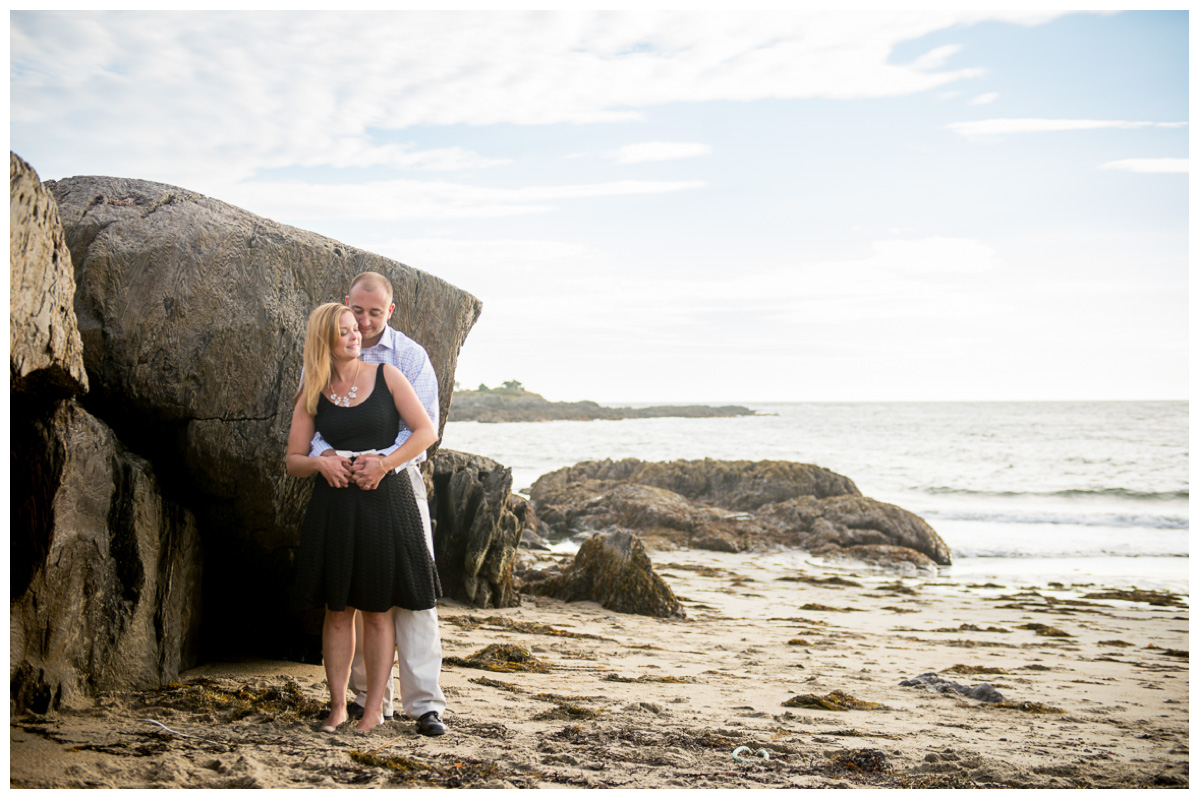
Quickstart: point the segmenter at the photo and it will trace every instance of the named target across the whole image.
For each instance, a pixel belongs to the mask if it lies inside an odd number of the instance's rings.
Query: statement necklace
[[[361,361],[356,361],[356,367],[355,374],[348,392],[346,396],[340,396],[333,391],[332,379],[329,385],[330,387],[330,393],[329,398],[335,406],[346,407],[350,407],[350,400],[357,397],[356,393],[358,389],[356,383]]]

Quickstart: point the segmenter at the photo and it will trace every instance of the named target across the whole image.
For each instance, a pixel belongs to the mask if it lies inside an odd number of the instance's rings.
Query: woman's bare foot
[[[381,711],[376,715],[365,714],[355,729],[362,732],[368,732],[372,730],[384,721],[384,717]]]
[[[332,710],[323,723],[320,729],[322,733],[332,733],[336,731],[338,727],[346,723],[349,719],[347,710],[344,705],[341,708]]]

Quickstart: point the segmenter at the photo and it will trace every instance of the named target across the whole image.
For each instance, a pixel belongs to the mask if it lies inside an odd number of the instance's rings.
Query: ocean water
[[[658,461],[678,459],[781,459],[816,464],[852,478],[864,495],[908,509],[928,521],[953,550],[954,564],[942,573],[953,579],[1124,585],[1187,592],[1189,544],[1188,402],[800,403],[744,403],[756,416],[724,419],[663,418],[639,420],[491,424],[447,421],[442,446],[488,456],[513,469],[515,491],[524,491],[542,474],[582,461],[628,457]]]

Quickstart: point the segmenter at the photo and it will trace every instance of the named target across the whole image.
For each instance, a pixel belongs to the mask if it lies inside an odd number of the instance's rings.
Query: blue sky
[[[1185,398],[1188,379],[1188,16],[1186,12],[857,12],[627,13],[12,12],[10,19],[11,148],[47,179],[94,173],[141,178],[179,185],[430,271],[481,298],[484,312],[461,352],[457,379],[466,387],[515,379],[555,400],[626,401],[1138,399]]]

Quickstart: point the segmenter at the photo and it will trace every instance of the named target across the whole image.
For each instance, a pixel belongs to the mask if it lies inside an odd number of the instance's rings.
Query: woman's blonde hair
[[[315,309],[309,317],[304,346],[304,369],[297,397],[302,397],[308,413],[315,415],[319,399],[325,387],[329,384],[332,372],[332,350],[337,344],[340,337],[339,325],[342,314],[354,312],[346,306],[338,303],[326,303]]]

